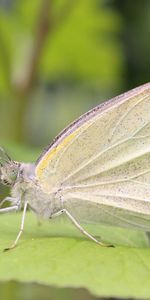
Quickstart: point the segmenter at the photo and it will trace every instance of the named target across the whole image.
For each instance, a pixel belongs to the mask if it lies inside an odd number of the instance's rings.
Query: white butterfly
[[[13,248],[17,243],[23,230],[26,210],[28,205],[37,215],[48,218],[52,218],[64,213],[68,216],[75,225],[79,228],[82,233],[101,245],[105,245],[95,238],[80,225],[80,221],[95,223],[96,222],[124,227],[134,228],[138,228],[145,231],[150,231],[150,83],[148,83],[121,95],[103,104],[96,107],[82,116],[66,128],[43,152],[35,165],[15,162],[11,160],[5,152],[1,149],[1,180],[3,184],[7,184],[11,186],[11,196],[3,200],[2,203],[7,200],[11,202],[11,206],[0,210],[1,213],[15,210],[19,210],[24,206],[21,228],[15,241],[9,249]]]

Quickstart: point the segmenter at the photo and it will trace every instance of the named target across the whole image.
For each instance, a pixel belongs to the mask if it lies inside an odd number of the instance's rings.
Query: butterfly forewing
[[[100,106],[87,116],[89,117],[84,116],[75,122],[71,133],[69,127],[55,145],[53,144],[41,158],[36,168],[36,174],[44,190],[48,192],[55,191],[61,188],[64,201],[69,208],[74,207],[74,211],[78,209],[81,213],[80,205],[84,207],[84,213],[87,218],[103,219],[108,223],[108,219],[114,220],[111,223],[119,222],[119,218],[126,220],[121,222],[127,222],[127,216],[130,216],[129,223],[132,223],[130,219],[137,218],[135,214],[141,214],[140,221],[133,220],[133,223],[143,224],[143,215],[150,215],[150,83],[138,88],[110,101],[108,105],[104,106]],[[104,217],[108,214],[109,210],[109,218]],[[124,217],[121,215],[124,210]]]

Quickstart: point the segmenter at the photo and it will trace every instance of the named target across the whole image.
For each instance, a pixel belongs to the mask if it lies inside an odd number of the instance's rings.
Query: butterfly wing
[[[49,148],[43,153],[38,162],[36,168],[36,174],[44,190],[50,193],[61,189],[64,201],[67,207],[75,212],[80,217],[92,221],[102,220],[107,223],[123,225],[121,224],[133,225],[148,226],[146,219],[149,221],[150,209],[150,84],[146,84],[109,101],[105,105],[100,105],[84,115],[72,124],[60,134]],[[140,222],[138,219],[140,215]]]

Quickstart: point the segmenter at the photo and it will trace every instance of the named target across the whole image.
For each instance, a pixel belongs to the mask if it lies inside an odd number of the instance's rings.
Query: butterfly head
[[[11,159],[8,155],[3,148],[0,147],[0,182],[5,185],[12,186],[13,186],[16,181],[18,176],[19,176],[20,167],[20,163],[16,162],[12,160]]]

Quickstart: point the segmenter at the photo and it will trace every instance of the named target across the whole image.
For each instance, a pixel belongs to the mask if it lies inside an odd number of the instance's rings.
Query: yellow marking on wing
[[[49,162],[54,156],[55,155],[65,146],[75,137],[80,128],[78,128],[78,129],[65,138],[64,139],[64,140],[49,152],[44,155],[36,170],[37,176],[39,177],[41,176],[43,171],[47,166]]]

